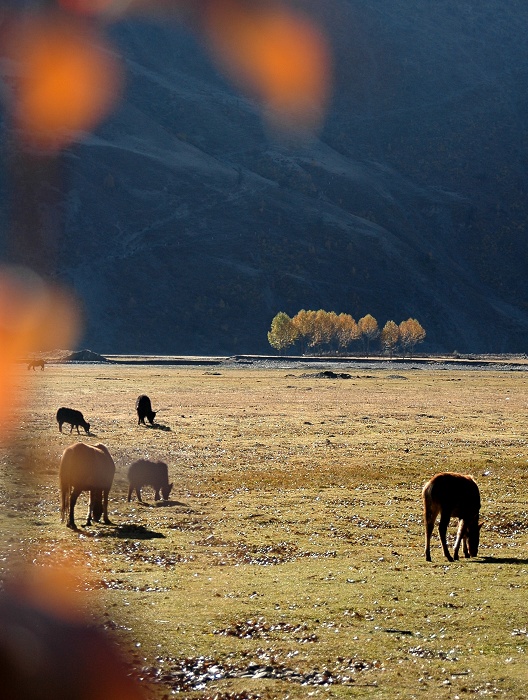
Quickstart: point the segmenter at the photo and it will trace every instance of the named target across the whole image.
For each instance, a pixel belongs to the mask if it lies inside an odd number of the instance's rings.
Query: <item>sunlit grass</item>
[[[143,674],[149,698],[164,698],[180,687],[180,697],[225,697],[304,698],[309,696],[398,698],[525,697],[527,640],[524,584],[528,570],[528,449],[525,436],[526,374],[518,372],[440,371],[352,371],[350,380],[321,380],[311,368],[282,369],[91,365],[52,366],[30,375],[36,391],[18,426],[18,443],[2,462],[4,569],[12,569],[17,561],[48,565],[60,553],[86,568],[86,581],[80,585],[82,605],[133,655]],[[423,483],[441,469],[473,473],[481,490],[484,527],[479,559],[450,564],[444,561],[435,531],[431,563],[425,563],[420,493]],[[99,525],[76,535],[59,522],[58,463],[63,449],[77,439],[107,444],[118,467],[109,510],[115,527]],[[166,460],[174,487],[168,507],[153,507],[153,491],[143,490],[149,506],[127,501],[127,466],[139,456]],[[92,426],[93,436],[59,434],[54,415],[61,404],[80,409]],[[138,427],[133,404],[141,392],[150,395],[161,428]],[[87,501],[79,499],[77,521],[82,523]]]

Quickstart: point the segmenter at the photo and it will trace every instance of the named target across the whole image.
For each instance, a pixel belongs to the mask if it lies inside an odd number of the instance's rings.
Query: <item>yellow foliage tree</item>
[[[360,335],[358,325],[354,319],[350,314],[342,313],[337,316],[336,323],[336,338],[338,347],[340,351],[344,352],[348,349],[352,342],[359,339]]]
[[[337,322],[337,315],[333,312],[328,312],[321,309],[316,312],[315,321],[315,346],[322,350],[324,347],[329,348],[332,344],[335,338]]]
[[[296,314],[293,318],[292,321],[297,331],[297,336],[301,344],[301,350],[304,354],[306,347],[313,347],[316,343],[316,318],[317,312],[303,309]]]
[[[267,335],[269,344],[281,353],[287,348],[293,345],[298,336],[298,332],[291,318],[284,312],[278,312],[272,321],[270,330]]]
[[[391,360],[394,352],[394,351],[400,339],[400,330],[398,325],[394,321],[390,320],[385,323],[385,325],[381,332],[380,339],[381,345],[384,350],[389,353]]]
[[[403,350],[409,350],[411,357],[412,357],[415,347],[418,343],[423,341],[426,335],[425,331],[419,322],[415,319],[410,318],[406,321],[401,322],[399,326],[400,336],[400,343]]]
[[[372,315],[368,314],[358,321],[358,330],[365,343],[367,357],[369,354],[371,341],[377,338],[380,334],[380,332],[377,320]]]

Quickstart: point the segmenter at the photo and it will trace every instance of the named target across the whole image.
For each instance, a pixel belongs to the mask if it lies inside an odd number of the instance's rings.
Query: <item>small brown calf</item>
[[[430,548],[430,541],[437,516],[440,512],[439,534],[444,554],[449,561],[458,560],[459,549],[462,542],[464,557],[477,556],[481,524],[479,524],[480,498],[479,488],[471,476],[448,472],[437,474],[424,486],[422,494],[424,505],[425,539],[425,557],[427,561],[431,561]],[[453,558],[448,550],[446,538],[448,525],[452,516],[460,519],[454,549]]]
[[[128,495],[128,501],[131,501],[133,491],[135,491],[139,502],[143,502],[141,495],[141,488],[148,485],[155,489],[155,501],[160,500],[160,491],[165,501],[168,499],[174,483],[168,483],[168,467],[166,463],[160,461],[156,462],[140,459],[131,464],[128,473],[129,486]]]

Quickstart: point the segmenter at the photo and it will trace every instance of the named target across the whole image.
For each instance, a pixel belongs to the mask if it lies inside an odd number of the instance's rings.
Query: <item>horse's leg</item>
[[[131,500],[132,493],[134,489],[133,485],[129,485],[128,494],[128,502],[132,501]]]
[[[141,489],[140,487],[136,487],[136,494],[139,502],[143,503],[141,496]]]
[[[444,554],[448,560],[452,562],[453,558],[450,553],[448,549],[447,542],[447,529],[451,516],[450,512],[442,512],[439,525],[439,534]]]
[[[92,492],[90,492],[89,497],[89,502],[88,506],[87,519],[85,525],[86,526],[91,526],[92,522],[92,511],[93,507],[92,502]]]
[[[467,559],[469,556],[469,552],[467,542],[467,528],[465,523],[463,519],[461,519],[458,526],[457,535],[454,548],[454,555],[453,553],[454,560],[459,560],[459,552],[460,546],[462,543],[464,555]]]
[[[103,520],[105,524],[112,524],[108,517],[108,505],[109,489],[104,489],[103,492]]]
[[[78,498],[81,492],[81,490],[76,487],[74,487],[71,494],[70,498],[70,502],[69,517],[67,526],[72,529],[76,530],[77,528],[74,521],[74,508]]]
[[[155,501],[161,500],[160,499],[160,489],[156,489],[155,496]]]
[[[426,503],[424,510],[425,539],[425,555],[426,561],[431,561],[430,547],[430,543],[432,534],[434,528],[435,522],[438,512],[431,504]]]

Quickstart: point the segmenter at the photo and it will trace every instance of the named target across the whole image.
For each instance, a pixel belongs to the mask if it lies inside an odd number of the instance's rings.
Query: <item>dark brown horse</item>
[[[59,474],[62,501],[61,510],[61,518],[63,522],[68,512],[68,519],[67,526],[73,529],[77,529],[74,520],[74,508],[81,491],[90,491],[90,502],[86,525],[91,525],[92,519],[98,522],[103,514],[103,519],[106,524],[111,524],[108,515],[108,497],[115,473],[115,464],[107,448],[103,444],[91,445],[83,443],[76,443],[65,450],[61,459]]]
[[[480,498],[479,488],[471,476],[448,472],[435,475],[424,487],[422,493],[424,505],[425,540],[425,556],[427,561],[431,561],[430,548],[430,541],[437,516],[440,512],[439,534],[444,554],[449,561],[458,560],[459,549],[462,542],[465,557],[477,556],[481,524],[479,524]],[[459,517],[459,525],[452,558],[447,546],[447,528],[451,517]]]
[[[30,360],[28,363],[27,370],[31,369],[35,370],[36,367],[40,367],[41,370],[44,370],[45,365],[45,361],[41,359],[36,359],[38,360]]]

